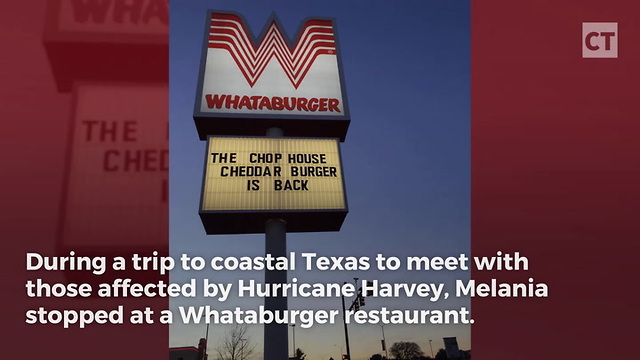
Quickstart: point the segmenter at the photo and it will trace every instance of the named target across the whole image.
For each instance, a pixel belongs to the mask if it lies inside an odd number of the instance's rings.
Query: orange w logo
[[[294,88],[298,88],[317,57],[324,54],[329,55],[336,53],[333,24],[331,20],[310,20],[305,23],[294,46],[289,46],[275,19],[269,26],[259,44],[255,44],[251,39],[241,18],[235,14],[213,13],[210,26],[209,41],[208,48],[227,49],[251,87],[255,85],[271,59],[275,56]]]

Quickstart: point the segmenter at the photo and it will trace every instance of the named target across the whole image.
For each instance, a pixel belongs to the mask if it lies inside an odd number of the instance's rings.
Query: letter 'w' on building
[[[290,46],[277,22],[273,19],[257,45],[250,37],[243,21],[239,16],[231,14],[212,13],[211,26],[208,48],[226,49],[230,54],[251,87],[257,82],[272,58],[276,58],[293,86],[297,89],[318,56],[334,54],[336,50],[332,20],[308,20],[302,28],[294,45]]]
[[[344,141],[350,119],[342,71],[341,55],[335,18],[310,18],[302,20],[298,31],[290,38],[274,13],[267,21],[260,35],[255,36],[249,25],[240,14],[210,10],[207,14],[204,30],[202,52],[194,114],[194,118],[200,139],[205,140],[207,135],[244,135],[263,136],[269,127],[284,128],[287,136],[317,137],[334,137]],[[252,128],[253,133],[247,135],[246,128]]]

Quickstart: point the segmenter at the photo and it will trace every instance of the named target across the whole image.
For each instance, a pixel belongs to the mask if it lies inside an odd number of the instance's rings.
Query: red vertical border
[[[549,285],[549,298],[472,298],[473,319],[472,336],[473,357],[479,359],[594,359],[608,357],[633,357],[637,332],[636,325],[640,309],[634,287],[638,280],[637,260],[640,235],[640,140],[640,109],[638,105],[638,87],[640,83],[640,39],[639,4],[629,1],[482,1],[472,2],[472,256],[493,255],[497,252],[519,252],[529,259],[529,271],[473,272],[471,277],[482,283],[494,278],[502,282],[528,282],[529,277]],[[619,59],[582,59],[582,22],[619,22]]]
[[[60,204],[64,199],[66,151],[70,142],[69,125],[72,120],[73,98],[69,90],[59,89],[56,77],[60,68],[53,65],[54,54],[46,48],[48,34],[44,24],[55,19],[52,12],[58,1],[4,2],[0,14],[0,36],[3,50],[0,89],[2,128],[0,146],[2,173],[0,226],[0,246],[1,312],[0,331],[3,335],[3,358],[85,359],[106,360],[123,358],[140,359],[168,359],[168,327],[157,322],[152,325],[129,325],[127,310],[149,307],[157,311],[168,308],[168,298],[111,298],[107,299],[85,298],[28,298],[24,283],[29,279],[41,278],[50,283],[58,282],[83,281],[85,277],[73,278],[60,271],[26,271],[26,252],[36,252],[46,256],[67,256],[70,249],[63,249],[58,238],[58,226],[60,218]],[[165,47],[155,45],[153,54],[157,60],[144,77],[130,68],[100,66],[99,60],[121,64],[135,63],[136,51],[146,45],[139,42],[115,48],[111,53],[97,56],[73,41],[56,43],[58,54],[84,63],[81,76],[86,81],[101,81],[105,79],[126,82],[167,82],[168,64],[168,34],[165,34]],[[25,323],[27,310],[43,307],[49,310],[75,309],[112,310],[121,305],[125,308],[124,325],[91,325],[81,330],[75,325],[66,330],[60,325],[30,325]],[[88,240],[92,247],[91,251],[77,249],[79,255],[99,256],[128,255],[137,251],[150,256],[148,248],[113,248],[107,236],[103,236],[101,242]],[[106,35],[98,41],[87,42],[89,48],[107,48],[110,41],[116,43],[122,39],[105,28]],[[163,254],[168,253],[168,235],[156,238],[154,249]],[[117,274],[123,278],[139,278],[139,272],[123,271]],[[168,104],[139,104],[144,106],[168,108]],[[95,282],[111,282],[111,278],[93,277]],[[61,61],[62,68],[73,71],[73,67]],[[167,222],[156,225],[168,232]],[[146,121],[168,122],[166,117]],[[111,73],[119,75],[114,80],[109,77]],[[161,277],[150,275],[153,282]],[[167,141],[165,133],[159,141]]]

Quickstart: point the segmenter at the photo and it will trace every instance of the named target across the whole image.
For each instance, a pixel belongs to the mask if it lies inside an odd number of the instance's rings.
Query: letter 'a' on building
[[[264,222],[275,217],[287,221],[287,232],[339,231],[348,211],[338,139],[239,137],[226,137],[210,136],[208,139],[200,211],[200,216],[207,234],[264,233]]]
[[[286,136],[337,138],[344,142],[350,121],[335,20],[324,18],[303,19],[297,33],[292,38],[288,35],[275,15],[268,19],[263,31],[256,37],[243,17],[236,13],[209,10],[207,14],[194,112],[194,118],[200,139],[204,141],[209,134],[263,136],[270,127],[286,128]]]

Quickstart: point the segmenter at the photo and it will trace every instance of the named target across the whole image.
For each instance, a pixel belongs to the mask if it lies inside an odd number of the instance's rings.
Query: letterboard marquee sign
[[[168,95],[168,86],[164,84],[133,84],[94,82],[77,82],[74,91],[74,109],[71,124],[71,135],[66,166],[65,184],[62,201],[59,246],[63,249],[101,251],[108,250],[117,251],[131,247],[157,250],[166,237],[166,229],[157,225],[168,223],[168,174],[169,160],[167,144],[168,134],[166,107],[155,107],[150,109],[144,104],[164,102]]]
[[[347,213],[347,205],[338,139],[281,138],[251,137],[212,137],[208,139],[200,213],[207,234],[259,233],[264,232],[264,222],[275,217],[287,221],[287,231],[296,232],[319,231],[338,231]]]
[[[293,41],[289,38],[275,15],[270,18],[261,34],[256,38],[241,15],[229,12],[209,11],[207,15],[194,113],[194,118],[200,139],[205,140],[207,135],[264,135],[269,127],[283,128],[287,136],[320,137],[338,138],[344,142],[349,123],[349,113],[343,79],[336,25],[334,19],[316,18],[304,20]]]

